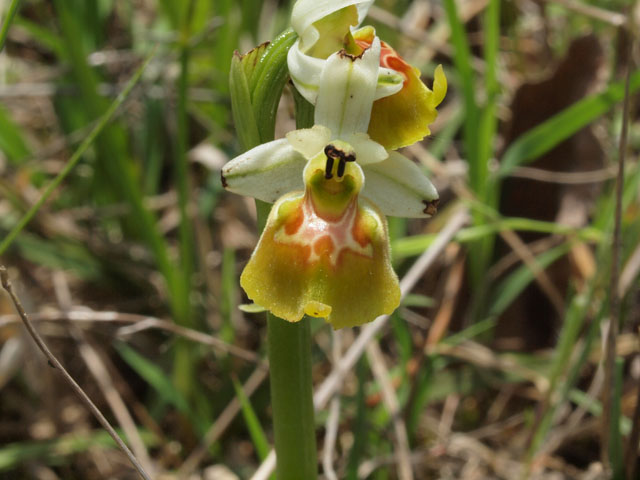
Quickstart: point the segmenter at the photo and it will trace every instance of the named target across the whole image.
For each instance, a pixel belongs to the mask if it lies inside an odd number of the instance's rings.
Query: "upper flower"
[[[300,0],[294,6],[292,14],[292,25],[300,37],[288,52],[288,65],[291,77],[298,91],[311,103],[316,103],[325,70],[328,66],[330,55],[340,50],[355,56],[362,54],[377,38],[373,27],[358,28],[372,2],[351,0]],[[393,150],[415,143],[430,134],[429,126],[437,117],[436,107],[442,102],[447,90],[446,78],[441,67],[435,69],[433,92],[420,80],[420,71],[406,62],[386,42],[381,42],[379,68],[375,75],[376,83],[372,111],[366,117],[370,137],[388,149]]]

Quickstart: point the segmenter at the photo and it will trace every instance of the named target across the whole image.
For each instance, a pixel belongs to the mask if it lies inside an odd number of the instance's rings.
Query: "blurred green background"
[[[581,478],[600,467],[603,326],[610,317],[611,292],[620,291],[622,316],[615,370],[616,401],[610,416],[610,464],[621,476],[625,466],[622,447],[629,438],[637,401],[640,244],[639,122],[633,100],[640,84],[636,50],[628,59],[625,53],[637,40],[638,6],[626,1],[427,1],[379,0],[365,22],[375,25],[379,36],[420,69],[428,86],[435,66],[443,63],[450,88],[430,137],[403,152],[421,164],[441,193],[440,212],[430,221],[389,218],[394,264],[401,278],[460,209],[471,216],[375,340],[382,358],[368,352],[345,378],[333,464],[339,478],[400,478],[397,452],[409,449],[414,478]],[[246,301],[237,278],[257,240],[253,202],[224,192],[219,179],[221,165],[241,152],[230,109],[228,74],[233,51],[244,52],[286,30],[292,2],[272,0],[137,0],[25,0],[4,2],[0,82],[0,259],[8,268],[26,307],[54,352],[133,447],[134,453],[160,478],[249,478],[269,451],[272,438],[262,315],[238,310]],[[7,297],[0,303],[0,478],[72,479],[137,477],[124,457],[22,332]],[[623,126],[624,71],[630,67],[631,108],[622,201],[620,276],[611,282],[618,140]],[[314,378],[318,385],[332,369],[332,331],[314,318]],[[276,137],[294,128],[291,87],[287,87],[279,107]],[[371,364],[382,359],[400,411],[386,403]],[[317,413],[319,446],[325,432],[327,410]],[[399,442],[394,422],[400,418],[409,444]],[[341,333],[343,348],[349,347],[358,330]]]

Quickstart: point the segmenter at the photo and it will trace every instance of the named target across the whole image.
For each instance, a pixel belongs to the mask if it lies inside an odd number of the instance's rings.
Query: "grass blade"
[[[241,405],[242,409],[242,413],[253,443],[260,461],[264,461],[270,452],[270,445],[254,410],[241,385],[235,377],[233,379],[233,383],[237,398]],[[273,474],[271,478],[275,478]]]
[[[23,136],[20,128],[13,121],[5,108],[0,105],[0,150],[8,159],[11,164],[15,165],[19,163],[31,154],[30,150]]]
[[[8,32],[10,26],[14,18],[20,3],[20,0],[12,0],[10,5],[8,9],[0,31],[0,52],[3,50]]]
[[[470,182],[473,189],[478,186],[479,177],[479,166],[477,160],[477,129],[479,112],[475,97],[475,88],[476,80],[471,61],[471,53],[464,27],[460,19],[456,5],[455,0],[445,0],[444,5],[447,15],[451,31],[451,40],[455,50],[454,61],[461,84],[465,114],[463,127],[465,152],[469,162],[469,170]]]
[[[138,69],[129,81],[124,89],[101,117],[89,134],[74,153],[65,166],[60,172],[47,186],[38,200],[13,228],[0,244],[0,255],[4,253],[16,237],[30,221],[53,192],[76,166],[88,148],[92,145],[96,138],[110,121],[117,110],[122,104],[139,81],[144,71],[153,57],[153,53],[147,59]]]
[[[120,343],[115,346],[118,352],[131,368],[155,390],[163,401],[173,406],[186,415],[190,412],[189,405],[185,399],[175,387],[169,378],[165,374],[162,369],[138,353],[126,344]]]

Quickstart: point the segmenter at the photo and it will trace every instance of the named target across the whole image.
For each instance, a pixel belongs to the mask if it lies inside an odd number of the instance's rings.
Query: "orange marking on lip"
[[[335,247],[331,236],[327,235],[321,237],[314,242],[314,251],[318,256],[323,257],[328,257],[333,251]]]
[[[363,248],[367,246],[367,245],[371,243],[371,237],[369,233],[365,229],[362,221],[359,214],[358,217],[354,223],[352,230],[352,236],[355,241]]]
[[[292,235],[298,232],[304,221],[304,213],[301,208],[297,208],[294,215],[291,216],[291,218],[288,218],[284,226],[286,235]]]

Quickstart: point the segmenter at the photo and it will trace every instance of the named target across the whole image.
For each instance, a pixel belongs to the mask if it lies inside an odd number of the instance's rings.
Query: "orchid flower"
[[[289,52],[288,63],[296,88],[301,79],[306,81],[300,92],[315,104],[314,127],[289,132],[285,138],[259,145],[229,162],[222,170],[223,185],[230,191],[274,204],[259,242],[241,277],[241,284],[250,299],[279,317],[294,323],[306,315],[326,318],[333,328],[360,325],[396,309],[400,301],[398,278],[391,267],[385,215],[423,218],[434,213],[438,197],[436,190],[417,165],[393,149],[412,143],[428,133],[428,124],[420,111],[429,113],[428,120],[435,120],[435,108],[446,92],[446,82],[441,67],[437,69],[433,93],[419,79],[419,73],[403,61],[368,28],[351,34],[350,25],[357,25],[370,2],[302,0],[295,5],[292,22],[300,37]],[[310,9],[315,5],[316,9],[303,16],[298,24],[296,14],[303,7]],[[384,123],[397,122],[405,127],[384,131]],[[309,61],[307,67],[293,64],[301,58]],[[377,101],[399,97],[376,108]],[[392,119],[398,112],[408,115],[406,119]],[[414,99],[408,96],[417,89],[419,95]],[[346,35],[341,35],[344,25],[348,26]],[[334,24],[324,20],[332,16]],[[401,78],[399,82],[383,80]]]
[[[294,5],[291,24],[300,37],[288,52],[289,73],[296,88],[310,103],[316,103],[322,73],[327,64],[328,53],[343,49],[356,56],[372,44],[375,34],[374,28],[370,26],[358,28],[373,1],[341,0],[300,0]],[[381,52],[377,86],[368,132],[371,138],[389,150],[393,150],[413,144],[430,134],[429,126],[437,116],[436,108],[442,101],[446,93],[447,85],[445,76],[441,66],[435,69],[433,92],[420,80],[420,71],[403,60],[392,47],[381,41]]]

